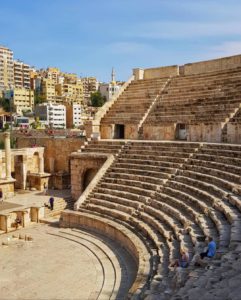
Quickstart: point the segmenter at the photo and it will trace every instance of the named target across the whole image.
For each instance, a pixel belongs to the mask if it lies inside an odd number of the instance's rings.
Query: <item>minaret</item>
[[[112,68],[111,79],[111,83],[114,84],[116,83],[115,78],[115,74],[116,76],[113,66]]]

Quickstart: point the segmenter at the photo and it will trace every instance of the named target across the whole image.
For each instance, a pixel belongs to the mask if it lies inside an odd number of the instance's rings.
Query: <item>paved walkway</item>
[[[119,247],[112,242],[99,238],[95,239],[94,235],[81,231],[76,231],[69,229],[61,229],[44,224],[36,224],[28,228],[22,229],[13,233],[16,237],[14,238],[12,234],[5,234],[0,237],[0,300],[67,300],[124,299],[127,292],[135,275],[135,267],[127,253],[119,252]],[[22,237],[31,235],[34,241],[27,241],[17,238],[20,233]],[[118,258],[121,253],[122,259]],[[128,265],[124,265],[125,260]]]
[[[3,212],[8,212],[12,210],[16,207],[16,208],[21,206],[25,207],[36,206],[36,205],[41,206],[48,202],[50,195],[59,198],[57,197],[62,198],[70,196],[70,190],[48,190],[47,195],[44,195],[43,192],[37,191],[32,191],[25,190],[17,192],[16,191],[16,195],[12,197],[0,202],[0,211]]]

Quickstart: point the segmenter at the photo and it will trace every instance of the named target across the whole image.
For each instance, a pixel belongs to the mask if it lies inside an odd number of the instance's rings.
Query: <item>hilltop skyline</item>
[[[169,1],[161,1],[155,0],[145,1],[129,0],[117,1],[96,1],[59,0],[35,2],[28,0],[20,1],[11,0],[1,3],[0,20],[0,28],[1,44],[13,50],[15,58],[23,61],[38,68],[57,67],[66,72],[76,73],[80,76],[95,76],[101,81],[109,81],[112,67],[116,69],[117,80],[127,80],[134,68],[138,67],[142,68],[178,64],[210,59],[237,54],[241,53],[241,23],[240,19],[241,3],[232,0],[227,3],[222,0],[209,1],[205,0],[200,3],[195,3],[185,0],[180,4],[179,0]]]

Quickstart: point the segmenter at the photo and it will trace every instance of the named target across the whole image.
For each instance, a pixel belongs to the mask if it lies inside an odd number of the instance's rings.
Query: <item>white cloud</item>
[[[241,35],[241,19],[240,21],[226,22],[191,22],[187,21],[179,22],[169,22],[163,21],[149,22],[143,23],[138,25],[138,27],[132,28],[125,35],[137,38],[160,39],[180,39],[184,38],[189,39],[189,38],[208,37],[218,37],[232,35]]]
[[[224,42],[218,45],[214,46],[209,49],[210,52],[209,53],[214,57],[222,56],[227,56],[236,55],[241,53],[241,40],[239,41],[232,41]]]

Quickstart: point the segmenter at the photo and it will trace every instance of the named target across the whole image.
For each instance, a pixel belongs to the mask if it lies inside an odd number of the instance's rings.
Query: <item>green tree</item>
[[[0,98],[0,106],[5,110],[3,111],[10,112],[10,100],[5,98]]]
[[[40,91],[35,91],[34,96],[34,103],[35,105],[43,103],[45,100]]]
[[[98,91],[91,94],[91,105],[94,107],[99,107],[103,106],[103,105],[106,101],[106,97],[101,95],[102,94]]]

